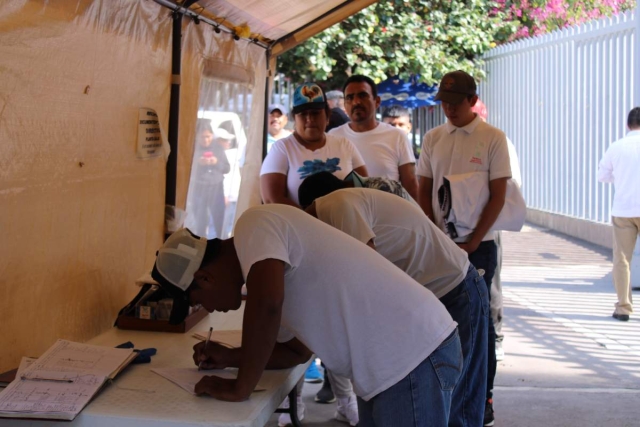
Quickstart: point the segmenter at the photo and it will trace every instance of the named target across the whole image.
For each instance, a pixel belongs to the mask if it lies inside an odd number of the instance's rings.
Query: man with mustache
[[[271,104],[268,108],[268,115],[269,113],[268,125],[267,153],[271,147],[277,140],[282,139],[290,135],[292,133],[284,128],[288,122],[288,111],[285,106],[278,104]]]
[[[376,118],[376,111],[380,105],[380,101],[375,84],[371,78],[361,75],[353,75],[347,79],[343,89],[345,97],[345,108],[352,121],[332,130],[328,134],[344,137],[354,143],[363,158],[371,176],[377,176],[399,181],[415,200],[417,197],[417,180],[415,174],[415,157],[405,132],[385,123],[379,122]]]

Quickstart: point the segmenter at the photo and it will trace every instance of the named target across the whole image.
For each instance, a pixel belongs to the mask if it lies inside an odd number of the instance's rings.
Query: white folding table
[[[120,330],[115,327],[87,342],[94,345],[115,346],[130,340],[139,349],[153,347],[157,349],[157,354],[151,358],[151,363],[130,365],[96,396],[71,423],[57,421],[33,419],[10,419],[0,418],[0,426],[33,427],[49,426],[128,427],[166,427],[189,426],[234,427],[264,426],[282,401],[289,394],[295,396],[295,385],[304,374],[309,362],[291,369],[265,371],[259,383],[267,390],[253,393],[248,401],[236,403],[225,402],[202,396],[194,396],[149,369],[154,368],[177,367],[194,367],[192,347],[199,341],[192,337],[194,331],[207,331],[211,325],[216,330],[241,329],[243,309],[234,312],[224,313],[213,313],[204,319],[190,331],[185,334]]]

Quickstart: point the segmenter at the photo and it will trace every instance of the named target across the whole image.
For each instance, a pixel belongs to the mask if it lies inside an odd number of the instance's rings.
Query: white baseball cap
[[[161,248],[157,252],[157,256],[154,268],[152,272],[152,277],[164,288],[170,293],[180,295],[184,293],[189,287],[193,281],[195,272],[200,268],[207,246],[207,239],[203,237],[198,237],[185,228],[182,228],[175,232],[166,240]]]
[[[195,273],[200,267],[208,244],[206,238],[196,236],[186,228],[182,228],[173,233],[156,253],[156,261],[151,274],[152,278],[157,281],[160,286],[174,301],[169,323],[174,324],[179,324],[186,318],[189,313],[190,302],[186,291],[193,282]]]
[[[232,134],[223,128],[216,128],[213,132],[214,139],[220,139],[231,140],[235,138],[235,135]]]

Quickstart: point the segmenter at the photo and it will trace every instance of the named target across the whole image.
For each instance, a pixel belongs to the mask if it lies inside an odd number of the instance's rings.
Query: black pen
[[[51,381],[56,382],[73,383],[74,381],[73,379],[63,378],[55,378],[35,377],[30,377],[24,375],[20,377],[21,380],[40,381]]]
[[[213,327],[210,327],[207,339],[204,346],[203,353],[205,353],[205,357],[206,355],[206,351],[209,340],[210,341],[212,333]],[[203,361],[204,360],[201,360],[198,365],[198,371],[202,370],[201,369],[201,365]]]

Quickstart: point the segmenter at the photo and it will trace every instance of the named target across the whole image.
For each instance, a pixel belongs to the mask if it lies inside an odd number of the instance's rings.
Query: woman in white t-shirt
[[[313,83],[306,83],[296,88],[294,95],[292,112],[295,120],[295,126],[293,134],[274,143],[262,165],[260,183],[263,202],[287,204],[299,207],[298,188],[305,178],[318,172],[327,171],[342,179],[353,170],[364,177],[368,175],[363,158],[353,144],[345,138],[327,135],[325,129],[330,114],[324,93],[320,87]]]

